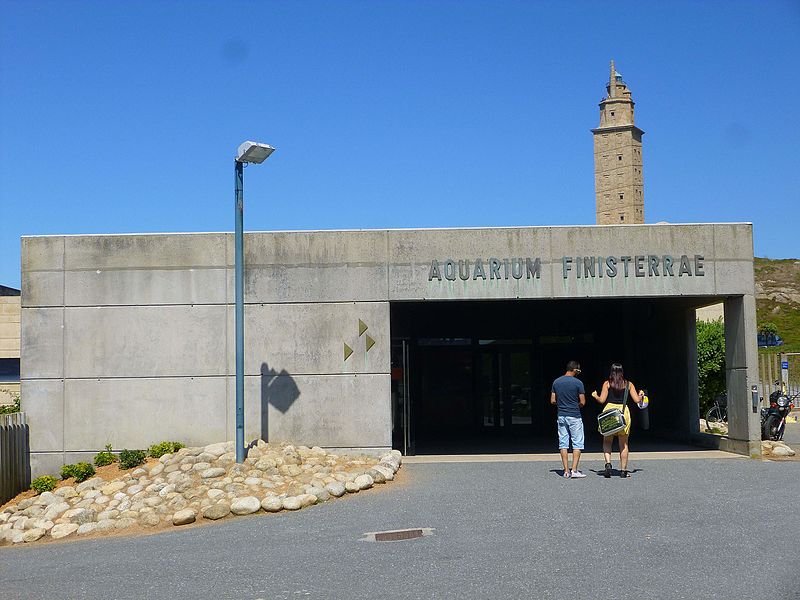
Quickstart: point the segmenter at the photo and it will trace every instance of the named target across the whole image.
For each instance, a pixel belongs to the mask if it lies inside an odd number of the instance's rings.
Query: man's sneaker
[[[563,478],[571,478],[571,475],[570,470],[566,469],[565,469],[563,473]]]
[[[579,470],[573,470],[571,473],[571,478],[584,478],[587,476],[584,474]]]
[[[629,471],[627,470],[621,470],[620,473],[620,477],[623,478],[629,478]]]
[[[611,477],[612,465],[611,463],[605,463],[605,467],[604,472],[603,474],[605,478],[609,478]]]

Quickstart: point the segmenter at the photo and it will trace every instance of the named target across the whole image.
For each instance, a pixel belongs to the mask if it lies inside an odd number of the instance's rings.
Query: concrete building
[[[12,404],[20,391],[20,315],[21,311],[20,290],[0,285],[0,405]]]
[[[301,444],[370,450],[394,447],[406,453],[529,450],[532,443],[553,449],[555,412],[549,402],[550,384],[570,359],[580,360],[587,389],[599,387],[611,362],[622,361],[630,378],[650,391],[650,435],[722,447],[743,454],[760,454],[759,414],[752,407],[750,389],[758,380],[751,224],[634,225],[642,220],[640,131],[633,124],[633,101],[613,66],[608,98],[601,103],[601,127],[594,131],[601,183],[607,173],[614,181],[597,189],[626,196],[608,206],[609,226],[343,231],[263,232],[245,234],[245,439],[288,440]],[[24,237],[22,241],[22,393],[31,428],[33,474],[56,471],[62,463],[88,459],[106,444],[134,449],[167,439],[197,445],[234,438],[234,418],[233,235],[224,233]],[[722,441],[699,432],[695,309],[719,302],[724,304],[730,436]],[[600,406],[588,406],[584,418],[591,423]]]
[[[629,89],[611,61],[611,69],[606,98],[600,102],[600,127],[593,129],[596,202],[596,221],[597,225],[618,224],[644,224],[642,137],[644,132],[634,125],[634,103]]]

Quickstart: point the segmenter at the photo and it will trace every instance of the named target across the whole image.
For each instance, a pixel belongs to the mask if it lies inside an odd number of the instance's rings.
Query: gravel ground
[[[800,553],[800,522],[789,512],[774,509],[777,502],[791,506],[800,494],[800,462],[775,462],[738,459],[652,460],[635,463],[638,469],[629,480],[599,477],[600,461],[583,464],[587,479],[570,481],[559,478],[558,462],[415,464],[403,466],[397,481],[377,489],[294,513],[245,517],[206,527],[147,536],[89,540],[0,549],[0,596],[7,598],[233,598],[239,599],[322,598],[488,598],[785,599],[800,599],[794,564]],[[427,526],[436,529],[430,537],[398,542],[361,542],[365,532]]]

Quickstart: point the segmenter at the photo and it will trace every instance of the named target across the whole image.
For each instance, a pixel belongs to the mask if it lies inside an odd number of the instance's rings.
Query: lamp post
[[[243,170],[245,163],[260,164],[272,154],[274,148],[266,144],[250,141],[246,141],[239,146],[235,160],[235,349],[236,371],[235,375],[236,427],[235,441],[236,463],[242,463],[244,459],[244,316],[243,312],[244,296],[243,267]]]

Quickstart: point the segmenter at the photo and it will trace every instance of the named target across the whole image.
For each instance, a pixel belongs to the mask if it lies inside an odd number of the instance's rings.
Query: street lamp
[[[244,298],[243,265],[243,170],[245,163],[260,164],[272,154],[274,148],[266,144],[250,141],[246,141],[239,146],[235,160],[235,348],[236,370],[235,380],[236,386],[235,398],[236,402],[236,433],[235,437],[236,453],[236,463],[242,463],[244,459],[244,321],[243,306]]]

